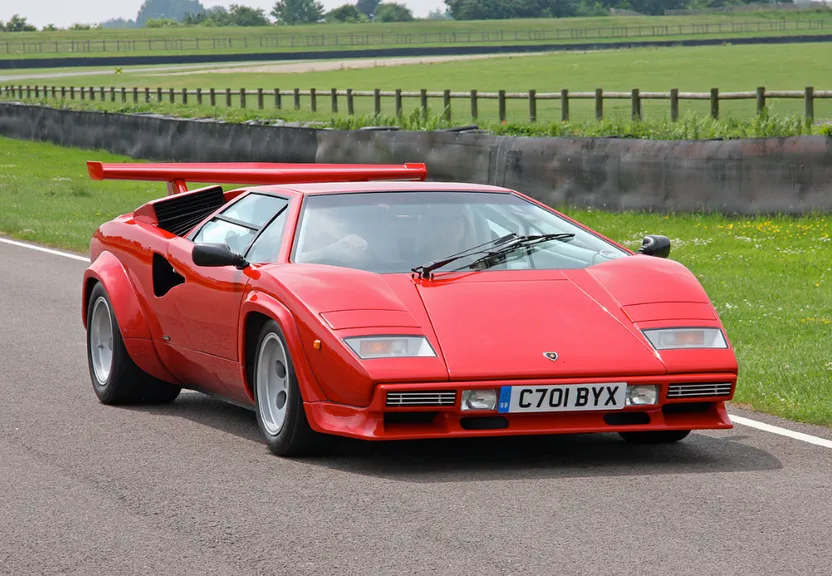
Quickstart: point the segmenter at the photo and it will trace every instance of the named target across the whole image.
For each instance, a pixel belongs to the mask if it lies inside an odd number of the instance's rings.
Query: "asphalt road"
[[[344,441],[331,456],[293,461],[273,457],[260,441],[253,413],[195,393],[185,393],[169,407],[115,409],[98,404],[89,383],[79,305],[79,282],[85,263],[0,243],[0,573],[12,575],[249,574],[433,574],[442,575],[565,574],[828,575],[832,557],[832,449],[741,426],[731,431],[694,434],[677,446],[632,447],[612,436],[374,444]],[[830,430],[788,423],[734,409],[739,414],[830,439]]]

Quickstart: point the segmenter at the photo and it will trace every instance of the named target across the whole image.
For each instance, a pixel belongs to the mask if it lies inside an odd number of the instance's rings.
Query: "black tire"
[[[668,431],[644,432],[622,432],[618,434],[626,441],[634,443],[651,444],[674,443],[682,440],[688,436],[691,432],[690,430],[672,430]]]
[[[292,360],[285,338],[279,325],[273,320],[268,320],[259,333],[249,378],[254,392],[258,427],[270,451],[276,455],[286,457],[306,456],[318,453],[328,445],[328,436],[314,432],[309,425],[303,405],[303,400]],[[281,366],[274,367],[285,372],[287,391],[285,402],[285,417],[277,433],[269,432],[264,421],[264,412],[265,394],[262,403],[258,384],[260,377],[261,350],[267,339],[272,341],[275,336],[278,340],[287,361]]]
[[[146,404],[169,403],[176,399],[181,391],[181,387],[159,380],[141,370],[130,357],[125,347],[117,320],[112,310],[111,302],[103,286],[98,282],[92,290],[88,303],[87,318],[87,336],[86,341],[89,372],[94,391],[100,402],[106,405]],[[111,344],[112,354],[109,373],[102,379],[96,373],[93,362],[93,316],[96,305],[104,306],[109,315],[112,334]]]

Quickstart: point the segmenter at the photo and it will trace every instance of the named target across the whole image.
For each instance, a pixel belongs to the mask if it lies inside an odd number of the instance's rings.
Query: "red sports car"
[[[647,236],[637,254],[523,194],[502,187],[426,181],[425,165],[220,164],[108,164],[88,163],[92,179],[129,179],[168,182],[168,194],[100,226],[91,241],[90,264],[83,277],[83,319],[87,334],[89,370],[95,392],[102,403],[172,402],[184,388],[205,392],[254,410],[266,444],[277,455],[298,455],[317,448],[334,435],[373,440],[512,435],[615,432],[628,441],[674,442],[696,429],[732,428],[724,403],[733,397],[737,375],[737,359],[711,302],[693,273],[668,258],[671,242],[664,236]],[[214,184],[188,191],[185,181]],[[225,192],[219,184],[247,184]]]

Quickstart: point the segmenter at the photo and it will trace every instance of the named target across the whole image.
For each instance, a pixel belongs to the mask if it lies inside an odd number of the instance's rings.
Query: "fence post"
[[[300,92],[298,88],[293,89],[294,109],[296,110],[300,110]]]
[[[216,97],[215,88],[210,88],[209,91],[209,97],[210,105],[213,107],[217,106],[216,105]]]
[[[127,91],[126,87],[121,87],[121,99],[122,103],[126,103],[127,99]]]
[[[567,122],[569,119],[569,106],[568,89],[561,89],[561,100],[562,118],[562,122]]]
[[[196,91],[197,103],[198,105],[202,105],[203,101],[202,90],[201,88],[197,88]]]
[[[498,95],[498,105],[499,119],[501,123],[506,121],[506,90],[499,90]]]
[[[57,89],[56,86],[52,86],[51,89],[52,97],[53,99],[56,98],[56,93]]]
[[[161,104],[163,99],[162,96],[162,89],[161,87],[157,87],[157,103]]]
[[[226,98],[226,106],[231,108],[232,104],[231,88],[226,88],[225,94]]]
[[[814,117],[814,92],[813,87],[806,87],[805,90],[804,98],[805,118],[810,121],[813,121]]]
[[[671,121],[676,122],[678,119],[679,112],[678,95],[678,91],[677,87],[670,90],[670,107]]]
[[[40,96],[40,89],[39,85],[35,85],[34,90],[35,88],[35,98],[39,98]]]
[[[86,99],[86,89],[83,85],[81,88],[80,86],[80,100],[82,100],[82,101]],[[21,89],[21,96],[22,94],[22,87]]]
[[[529,92],[529,120],[533,123],[537,121],[537,115],[536,94],[536,90],[532,89]]]
[[[381,102],[380,89],[376,88],[374,91],[374,113],[376,117],[380,116],[381,112]]]
[[[188,101],[188,92],[187,88],[182,88],[182,92],[181,93],[182,97],[182,101],[184,105],[187,105]]]
[[[138,103],[138,89],[137,87],[133,87],[132,91],[133,99],[133,103],[136,104]]]
[[[70,88],[70,98],[71,100],[75,100],[75,88],[76,87],[72,86]]]
[[[65,100],[66,96],[66,88],[67,87],[63,86],[61,88],[61,100]]]
[[[169,88],[168,93],[169,91],[169,96],[170,104],[175,104],[175,89],[173,88]]]
[[[402,106],[403,108],[402,95],[402,90],[399,88],[395,90],[395,100],[396,118],[401,119],[403,113]]]
[[[149,103],[151,101],[150,88],[148,87],[146,87],[144,93],[145,91],[145,99],[146,103]]]
[[[258,109],[262,110],[264,108],[263,89],[258,87],[257,92]]]
[[[634,120],[641,120],[642,117],[641,108],[640,90],[636,88],[632,90],[631,103],[631,115]]]
[[[452,118],[451,107],[451,92],[449,89],[445,89],[443,95],[443,99],[444,109],[443,114],[446,121],[451,122]]]
[[[102,86],[100,88],[100,99],[103,103],[106,99],[106,93],[105,88],[106,87]]]
[[[756,90],[756,106],[758,115],[762,114],[762,112],[766,105],[765,87],[758,87]]]
[[[89,96],[91,101],[95,101],[95,88],[91,86],[89,88]]]
[[[243,109],[247,108],[246,107],[246,89],[241,87],[240,92],[240,107]]]
[[[317,100],[316,89],[311,87],[310,92],[310,99],[311,111],[316,113],[317,109]]]
[[[347,92],[347,113],[351,116],[355,114],[353,89],[348,87]]]
[[[471,90],[470,102],[471,106],[471,116],[474,121],[478,119],[478,90]]]
[[[596,120],[603,120],[603,89],[599,88],[595,90],[595,114]]]
[[[331,88],[331,111],[334,115],[338,113],[338,99],[337,88]]]
[[[420,105],[422,120],[426,121],[427,117],[428,103],[427,89],[420,89]]]
[[[116,96],[116,88],[115,86],[111,86],[110,91],[111,98],[111,102],[115,102]]]
[[[276,109],[281,109],[282,107],[282,98],[281,93],[279,88],[275,88],[275,102],[274,104]]]
[[[719,116],[719,88],[712,88],[710,91],[710,114],[712,119],[717,120]]]

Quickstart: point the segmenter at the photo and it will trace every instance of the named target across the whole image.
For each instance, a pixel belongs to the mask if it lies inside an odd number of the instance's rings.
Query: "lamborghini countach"
[[[670,242],[666,236],[647,235],[638,251],[630,250],[521,192],[494,186],[428,181],[424,164],[357,165],[238,163],[200,164],[89,164],[93,180],[123,179],[168,182],[168,193],[100,226],[90,241],[90,264],[82,279],[82,311],[92,388],[103,404],[172,402],[185,389],[210,394],[254,411],[264,442],[275,455],[291,456],[314,452],[335,436],[382,440],[519,435],[614,433],[629,442],[662,443],[679,441],[695,430],[732,428],[725,405],[734,395],[738,368],[734,351],[711,301],[693,273],[669,258]],[[187,182],[211,184],[190,190]]]

